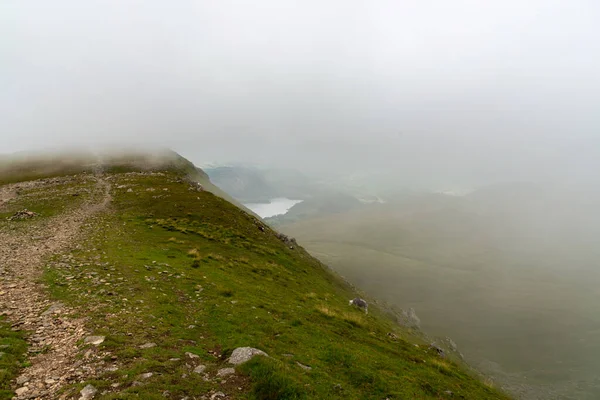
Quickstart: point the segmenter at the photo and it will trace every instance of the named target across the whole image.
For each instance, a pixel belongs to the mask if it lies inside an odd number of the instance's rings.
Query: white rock
[[[249,347],[241,347],[235,349],[232,353],[229,359],[229,363],[236,365],[241,364],[248,361],[255,356],[259,355],[269,357],[266,353],[261,350]]]
[[[141,349],[146,349],[156,347],[156,344],[154,343],[148,343],[144,344],[138,347]]]
[[[101,344],[105,340],[105,336],[89,336],[84,339],[84,344],[88,344],[97,345]]]
[[[23,387],[16,389],[15,392],[17,396],[20,396],[26,393],[29,389],[26,387]]]
[[[149,373],[144,373],[139,375],[138,378],[141,379],[148,379],[153,376],[153,373],[151,372],[147,372]]]

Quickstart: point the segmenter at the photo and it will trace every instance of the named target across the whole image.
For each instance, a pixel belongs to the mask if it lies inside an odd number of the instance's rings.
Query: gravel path
[[[53,399],[58,398],[57,392],[66,384],[95,375],[94,357],[77,357],[81,350],[76,343],[89,334],[85,329],[85,319],[74,317],[75,311],[59,303],[51,301],[39,280],[42,274],[45,260],[51,255],[73,248],[81,233],[81,228],[92,216],[106,210],[111,201],[110,192],[110,184],[97,175],[97,181],[90,200],[77,209],[67,211],[53,218],[27,221],[32,225],[30,229],[11,229],[8,222],[0,222],[0,314],[5,314],[15,330],[24,330],[28,332],[30,366],[25,369],[15,383],[19,399]],[[18,195],[15,187],[23,187],[23,183],[15,185],[6,185],[0,188],[0,204]],[[44,185],[43,181],[35,181],[34,184]],[[25,183],[29,186],[33,183]]]

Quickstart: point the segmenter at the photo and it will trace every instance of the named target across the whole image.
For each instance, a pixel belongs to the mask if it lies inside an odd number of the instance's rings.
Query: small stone
[[[200,374],[204,372],[206,370],[206,366],[204,365],[198,365],[198,366],[194,368],[193,372],[196,373]]]
[[[223,399],[227,397],[226,396],[223,392],[215,392],[210,398],[210,400],[215,400],[223,398]]]
[[[241,347],[235,349],[232,353],[229,359],[229,363],[236,365],[241,364],[248,361],[255,356],[259,355],[269,357],[266,353],[261,350],[249,347]]]
[[[192,359],[196,359],[200,357],[199,356],[195,354],[190,352],[186,352],[185,355],[186,356]]]
[[[45,382],[46,385],[52,385],[57,382],[53,379],[46,379]]]
[[[98,391],[93,385],[89,384],[80,391],[81,396],[79,400],[88,400],[92,399],[95,396]]]
[[[20,396],[24,394],[29,391],[29,388],[27,387],[22,387],[17,389],[16,388],[15,392],[17,396]]]
[[[225,368],[218,370],[217,375],[217,376],[222,377],[230,375],[235,374],[235,369],[233,368]]]
[[[302,364],[298,362],[295,363],[303,369],[308,371],[312,370],[312,367]]]
[[[20,375],[22,376],[17,377],[16,382],[17,385],[22,385],[29,381],[30,380],[29,376],[25,375]]]
[[[144,373],[139,375],[138,378],[139,379],[148,379],[152,377],[153,375],[153,373],[151,372],[147,372],[149,373]]]
[[[179,358],[170,358],[169,361],[176,362],[182,360]]]
[[[144,344],[138,347],[141,349],[146,349],[156,347],[156,344],[154,343],[149,342],[149,343]]]
[[[88,344],[97,345],[101,344],[105,340],[105,336],[89,336],[84,339],[84,344]]]

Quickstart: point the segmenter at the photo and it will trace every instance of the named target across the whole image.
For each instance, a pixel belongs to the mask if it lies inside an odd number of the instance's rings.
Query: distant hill
[[[323,189],[317,184],[311,183],[310,179],[299,172],[292,170],[285,170],[251,166],[238,165],[236,166],[214,166],[205,169],[212,182],[217,186],[235,198],[244,203],[259,203],[268,202],[270,199],[284,197],[297,200],[302,200]]]
[[[134,152],[115,155],[52,156],[9,160],[0,171],[0,294],[0,398],[162,399],[166,398],[243,399],[507,399],[505,395],[463,363],[457,353],[442,343],[432,346],[417,331],[397,325],[397,315],[358,292],[294,241],[270,228],[257,218],[207,190],[213,187],[203,172],[174,152]],[[347,303],[358,295],[370,301],[368,314]]]

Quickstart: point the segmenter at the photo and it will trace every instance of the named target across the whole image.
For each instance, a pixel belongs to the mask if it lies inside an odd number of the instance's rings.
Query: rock
[[[138,347],[141,349],[146,349],[156,347],[156,344],[151,342],[144,344]]]
[[[105,336],[89,336],[84,339],[84,344],[88,344],[97,345],[101,344],[105,340]]]
[[[34,212],[25,209],[24,210],[18,211],[10,217],[6,218],[10,221],[24,219],[29,219],[37,216],[40,215]]]
[[[18,385],[22,385],[29,381],[30,379],[30,377],[26,375],[22,375],[18,377],[17,376],[16,383]]]
[[[56,303],[51,306],[45,311],[40,315],[42,316],[46,316],[57,313],[57,311],[58,311],[64,307],[65,306],[61,303]]]
[[[295,245],[296,247],[297,245],[296,239],[292,238],[290,238],[286,235],[282,233],[276,233],[276,235],[275,236],[280,240],[287,246],[291,249],[294,249]]]
[[[410,308],[407,310],[402,311],[402,315],[398,322],[402,325],[413,328],[420,328],[421,321],[419,317],[417,316],[415,311],[414,308]]]
[[[133,191],[130,187],[127,191],[127,193],[132,193]]]
[[[95,396],[98,391],[93,385],[89,384],[80,391],[81,396],[79,400],[88,400],[92,399]]]
[[[18,396],[20,396],[24,394],[29,391],[28,387],[22,387],[15,390],[15,394]]]
[[[230,375],[235,374],[235,369],[233,368],[225,368],[218,370],[217,375],[217,376],[222,377],[224,377]]]
[[[198,365],[198,366],[194,368],[193,372],[196,373],[200,374],[204,372],[206,370],[206,366],[204,365]]]
[[[249,347],[241,347],[235,349],[232,353],[229,359],[229,363],[236,365],[238,365],[248,361],[255,356],[259,355],[269,357],[266,353],[261,350]]]
[[[303,369],[308,371],[312,370],[312,367],[302,364],[298,362],[295,363]]]
[[[147,379],[151,378],[154,374],[151,372],[147,372],[149,373],[144,373],[139,375],[138,378],[139,379]]]
[[[444,350],[440,347],[434,343],[431,343],[428,350],[429,350],[433,349],[439,357],[444,358],[445,358],[446,355]]]
[[[222,392],[215,392],[210,398],[210,400],[225,399],[226,397],[226,395]]]
[[[195,359],[199,358],[199,356],[190,352],[186,352],[185,355],[187,357],[192,358],[190,359]]]
[[[457,352],[458,350],[457,345],[450,337],[446,337],[445,341],[446,341],[452,351]]]

